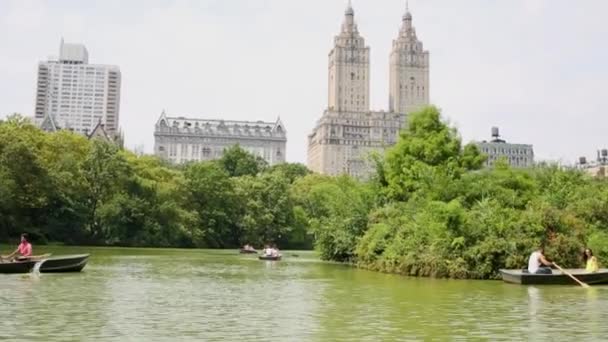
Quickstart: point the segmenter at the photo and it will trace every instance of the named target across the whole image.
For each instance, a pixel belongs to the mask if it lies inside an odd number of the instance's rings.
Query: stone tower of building
[[[398,37],[393,41],[389,64],[390,65],[389,76],[389,111],[406,114],[419,109],[424,106],[429,104],[429,52],[424,50],[422,42],[417,38],[415,29],[412,25],[412,16],[406,5],[406,11],[402,18],[402,22]]]
[[[369,47],[366,47],[364,39],[359,33],[354,17],[354,11],[349,1],[344,17],[340,33],[334,39],[334,48],[329,52],[328,89],[328,109],[338,111],[360,112],[369,110]]]
[[[329,54],[328,80],[329,84],[328,97],[328,106],[308,137],[308,168],[316,172],[331,175],[347,174],[360,178],[367,178],[373,173],[374,165],[371,156],[377,154],[381,155],[397,142],[400,130],[406,125],[406,114],[429,103],[429,81],[428,52],[424,51],[421,43],[417,38],[413,27],[411,14],[406,9],[399,36],[394,42],[390,60],[390,111],[371,111],[369,102],[370,66],[369,58],[370,50],[359,33],[354,18],[354,11],[349,1],[344,17],[340,33],[334,38],[334,46]]]

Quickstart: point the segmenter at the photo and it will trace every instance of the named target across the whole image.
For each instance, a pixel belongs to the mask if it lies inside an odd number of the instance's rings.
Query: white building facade
[[[410,12],[406,9],[397,39],[393,41],[393,48],[390,56],[389,111],[371,111],[369,102],[370,88],[370,49],[359,32],[354,17],[354,11],[349,3],[344,15],[340,33],[334,39],[334,46],[329,54],[328,83],[328,106],[308,137],[308,168],[316,172],[332,175],[347,174],[360,178],[368,177],[373,168],[370,158],[370,154],[377,153],[382,154],[386,149],[396,143],[401,129],[405,126],[407,113],[421,108],[429,103],[429,53],[423,49],[422,43],[417,39]]]
[[[85,46],[80,44],[66,44],[61,40],[59,58],[38,63],[38,77],[35,108],[35,120],[45,129],[69,129],[84,134],[89,134],[101,122],[109,134],[116,134],[119,126],[121,76],[119,66],[88,64],[88,52]]]
[[[488,141],[483,141],[475,143],[483,154],[487,155],[487,159],[485,163],[485,167],[491,167],[500,159],[504,159],[511,167],[522,168],[532,167],[534,164],[534,157],[533,146],[530,144],[518,144],[508,143],[504,140],[500,139],[498,127],[492,127],[492,140]]]
[[[155,155],[176,164],[194,161],[203,161],[221,158],[225,149],[237,144],[245,150],[264,159],[270,165],[285,162],[286,158],[286,129],[279,118],[276,122],[213,120],[178,117],[170,117],[163,111],[155,126]]]

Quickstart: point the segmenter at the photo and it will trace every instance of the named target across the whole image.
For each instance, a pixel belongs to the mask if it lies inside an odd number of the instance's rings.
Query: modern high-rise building
[[[35,108],[35,119],[43,129],[69,129],[84,134],[90,134],[98,125],[102,124],[106,132],[113,135],[117,133],[119,125],[120,93],[121,85],[121,73],[118,66],[108,65],[89,64],[88,57],[88,52],[85,46],[81,44],[65,44],[62,38],[60,45],[59,57],[40,62],[38,66],[38,77]]]
[[[270,166],[286,161],[286,130],[280,119],[274,122],[217,120],[167,116],[163,110],[155,126],[155,155],[176,164],[194,161],[203,161],[221,158],[225,149],[237,144],[247,151],[266,160]]]
[[[360,34],[354,18],[354,11],[349,1],[344,17],[340,32],[334,39],[334,46],[329,54],[328,83],[329,81],[328,107],[318,121],[308,139],[308,167],[315,172],[332,175],[347,174],[361,178],[368,176],[373,168],[368,156],[373,153],[383,153],[385,149],[395,144],[400,131],[406,123],[406,114],[421,108],[429,103],[429,54],[417,38],[415,29],[412,25],[412,16],[407,7],[402,19],[402,24],[397,38],[393,42],[393,47],[390,55],[389,86],[389,111],[370,111],[370,49]]]

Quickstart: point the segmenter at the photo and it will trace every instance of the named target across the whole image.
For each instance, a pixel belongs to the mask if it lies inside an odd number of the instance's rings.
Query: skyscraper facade
[[[65,44],[62,39],[58,58],[51,58],[47,61],[40,62],[38,66],[38,77],[35,108],[35,119],[43,129],[69,129],[84,134],[90,134],[98,124],[102,124],[109,134],[116,134],[119,126],[121,76],[119,66],[107,65],[89,64],[88,57],[88,52],[85,46],[81,44]]]
[[[398,37],[394,41],[390,57],[389,84],[389,111],[370,111],[370,50],[358,29],[350,1],[345,12],[340,32],[334,39],[334,46],[329,54],[328,81],[328,106],[308,137],[308,167],[312,170],[320,173],[333,175],[346,174],[361,178],[367,177],[372,169],[370,155],[376,153],[382,154],[385,149],[395,144],[400,131],[406,123],[406,114],[418,109],[429,103],[429,53],[423,49],[422,42],[418,40],[415,29],[412,25],[412,16],[407,8],[402,18],[402,22]]]

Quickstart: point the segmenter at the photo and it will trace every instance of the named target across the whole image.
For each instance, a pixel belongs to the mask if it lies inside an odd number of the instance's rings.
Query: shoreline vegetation
[[[399,141],[382,156],[370,156],[377,169],[369,180],[362,181],[346,176],[331,177],[312,173],[299,163],[269,166],[260,158],[248,153],[238,146],[230,147],[219,160],[172,165],[152,156],[139,156],[106,142],[65,131],[45,133],[17,114],[0,123],[0,241],[6,241],[26,230],[38,244],[54,241],[66,244],[139,247],[238,248],[246,243],[259,247],[274,242],[283,249],[316,249],[322,259],[346,263],[369,270],[415,276],[484,279],[496,279],[500,268],[523,268],[530,252],[541,244],[545,244],[547,255],[564,267],[581,266],[580,254],[585,245],[591,247],[601,262],[608,259],[608,182],[588,176],[581,171],[543,164],[527,169],[512,169],[502,160],[491,169],[481,169],[485,158],[474,144],[463,145],[457,131],[442,119],[438,108],[430,106],[410,115],[408,127],[401,132]]]

